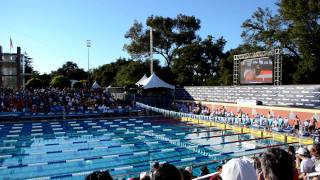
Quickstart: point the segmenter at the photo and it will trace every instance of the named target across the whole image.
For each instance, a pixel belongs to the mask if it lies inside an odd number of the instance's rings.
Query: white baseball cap
[[[192,168],[189,166],[185,168],[185,170],[191,173],[192,173]]]
[[[221,176],[223,180],[257,180],[257,175],[255,170],[252,164],[247,160],[237,158],[229,160],[226,164],[223,165]]]
[[[307,150],[305,148],[301,147],[296,151],[296,154],[303,155],[307,155]]]
[[[141,172],[140,175],[140,179],[142,179],[147,176],[148,176],[150,175],[146,172]]]

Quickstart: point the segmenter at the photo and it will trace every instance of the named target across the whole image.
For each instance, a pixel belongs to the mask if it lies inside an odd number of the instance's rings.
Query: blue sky
[[[1,7],[0,14],[1,19],[0,38],[0,43],[3,47],[5,52],[9,52],[9,39],[12,38],[14,47],[19,46],[22,48],[22,52],[26,51],[34,60],[33,65],[35,69],[42,73],[46,72],[48,73],[58,68],[65,62],[70,60],[75,62],[82,68],[87,69],[87,57],[86,40],[89,39],[93,42],[90,51],[90,67],[94,68],[107,63],[114,61],[119,57],[130,57],[123,49],[123,45],[128,42],[123,36],[135,20],[145,22],[146,18],[151,15],[157,15],[173,17],[180,13],[188,15],[193,15],[201,20],[201,30],[197,33],[202,37],[209,35],[216,37],[223,36],[227,41],[225,50],[237,47],[242,41],[240,36],[241,32],[241,25],[244,20],[250,17],[257,7],[270,7],[275,13],[276,9],[275,0],[167,0],[66,0],[0,0]]]

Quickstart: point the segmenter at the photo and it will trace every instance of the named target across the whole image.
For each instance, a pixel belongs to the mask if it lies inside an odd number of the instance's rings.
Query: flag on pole
[[[10,38],[10,49],[14,48],[13,47],[13,45],[11,37]]]

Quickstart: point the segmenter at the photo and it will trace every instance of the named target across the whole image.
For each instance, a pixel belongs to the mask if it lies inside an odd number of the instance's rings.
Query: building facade
[[[17,52],[15,53],[3,53],[2,48],[0,45],[0,87],[5,88],[10,88],[17,89],[24,88],[25,84],[25,78],[24,67],[25,57],[21,52],[21,48],[17,46]]]

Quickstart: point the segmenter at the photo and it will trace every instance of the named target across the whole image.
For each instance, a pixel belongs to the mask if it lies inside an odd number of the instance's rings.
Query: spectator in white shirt
[[[305,132],[306,131],[308,131],[309,125],[309,120],[305,120],[304,123]]]
[[[296,163],[299,168],[300,172],[299,179],[305,177],[307,173],[310,173],[315,171],[315,165],[313,161],[311,159],[308,150],[306,148],[300,147],[296,152]]]
[[[313,161],[315,165],[315,170],[318,172],[320,172],[320,144],[313,144],[309,150],[310,150],[311,158],[312,162]]]

